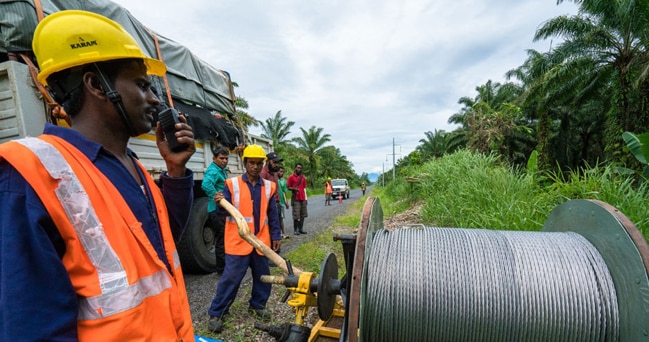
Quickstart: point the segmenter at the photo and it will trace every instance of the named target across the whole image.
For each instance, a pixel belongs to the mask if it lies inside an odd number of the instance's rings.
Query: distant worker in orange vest
[[[232,217],[228,217],[225,228],[225,246],[226,260],[224,272],[219,280],[215,296],[208,311],[209,316],[208,329],[213,332],[218,333],[222,332],[224,325],[224,318],[235,299],[242,280],[250,267],[253,280],[251,295],[248,308],[249,313],[260,320],[269,320],[270,314],[264,309],[271,292],[271,284],[261,282],[260,277],[271,273],[268,259],[240,236],[236,222]],[[244,167],[246,171],[242,176],[226,179],[223,193],[217,192],[214,198],[217,203],[224,199],[232,204],[245,217],[251,232],[264,243],[276,252],[280,250],[282,237],[275,198],[276,188],[276,183],[262,178],[260,174],[266,158],[266,154],[260,145],[249,145],[244,149],[243,156]]]
[[[152,90],[148,74],[163,76],[167,70],[163,62],[147,57],[123,27],[108,18],[86,11],[70,10],[53,13],[42,20],[34,32],[33,49],[41,70],[37,79],[50,89],[71,120],[70,128],[46,124],[43,135],[16,140],[0,145],[0,263],[0,339],[4,341],[194,341],[194,336],[189,305],[174,240],[181,236],[191,208],[193,195],[193,172],[185,166],[195,150],[192,130],[182,115],[176,126],[176,141],[186,146],[173,152],[160,125],[152,126],[153,115],[161,103]],[[155,127],[157,147],[166,164],[167,171],[160,174],[160,188],[128,147],[129,138],[148,132]]]
[[[331,183],[331,179],[329,176],[325,182],[325,206],[330,205],[331,205],[330,202],[333,190],[333,188]]]

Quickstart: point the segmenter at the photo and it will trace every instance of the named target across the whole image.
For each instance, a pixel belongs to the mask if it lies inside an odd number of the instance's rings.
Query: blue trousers
[[[225,254],[225,267],[222,275],[219,280],[215,296],[208,311],[209,316],[221,317],[228,313],[230,307],[235,299],[242,280],[246,274],[248,267],[250,267],[253,280],[251,295],[249,302],[249,306],[256,309],[264,309],[271,292],[271,284],[261,282],[260,277],[263,275],[269,275],[270,271],[268,259],[264,256],[259,254],[254,250],[249,254],[244,256],[240,256]]]

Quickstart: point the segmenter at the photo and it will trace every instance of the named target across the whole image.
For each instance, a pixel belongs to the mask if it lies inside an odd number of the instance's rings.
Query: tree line
[[[248,105],[244,98],[237,97],[237,118],[239,122],[247,131],[250,126],[260,126],[262,130],[261,137],[271,140],[275,151],[284,159],[283,164],[287,176],[293,172],[296,163],[301,163],[309,188],[319,190],[324,188],[324,183],[327,178],[346,178],[351,186],[359,186],[363,182],[370,185],[369,175],[365,172],[359,176],[353,171],[353,163],[348,160],[346,156],[341,153],[340,149],[331,144],[331,135],[324,132],[323,128],[312,126],[307,129],[300,127],[301,135],[293,138],[288,138],[295,123],[282,115],[282,110],[277,111],[275,115],[263,121],[257,120],[246,112]]]
[[[539,170],[570,171],[600,164],[607,164],[638,169],[637,162],[629,152],[622,137],[624,131],[639,134],[648,131],[649,120],[649,1],[572,0],[578,5],[578,14],[558,16],[542,23],[535,33],[534,41],[550,39],[561,41],[546,52],[530,49],[523,64],[505,73],[506,83],[491,82],[476,87],[476,95],[459,98],[460,110],[449,118],[448,123],[457,124],[458,128],[450,132],[439,130],[428,131],[414,152],[400,160],[400,164],[418,164],[461,149],[497,155],[514,166],[524,166],[531,155],[537,156]],[[557,0],[557,6],[565,1]]]
[[[489,81],[475,88],[477,95],[461,97],[457,103],[462,107],[447,120],[459,127],[451,132],[435,129],[425,133],[415,150],[398,161],[397,166],[422,164],[429,160],[464,149],[479,153],[495,154],[514,167],[525,167],[532,155],[539,170],[569,172],[596,165],[605,164],[623,168],[637,169],[641,167],[628,149],[622,136],[626,132],[640,134],[649,130],[649,1],[625,0],[572,0],[578,7],[577,15],[564,15],[549,19],[540,25],[534,35],[534,41],[551,39],[561,41],[547,51],[527,50],[527,58],[523,64],[506,72],[504,83]],[[357,185],[361,182],[370,183],[365,173],[359,177],[352,170],[353,165],[334,145],[328,145],[332,138],[319,127],[299,128],[303,136],[287,139],[295,123],[282,116],[281,110],[264,122],[259,122],[245,112],[247,105],[244,99],[237,99],[238,119],[244,127],[261,125],[264,137],[272,140],[276,150],[283,156],[288,173],[297,161],[303,163],[311,187],[319,186],[327,177],[348,179]],[[558,6],[565,0],[557,0]]]

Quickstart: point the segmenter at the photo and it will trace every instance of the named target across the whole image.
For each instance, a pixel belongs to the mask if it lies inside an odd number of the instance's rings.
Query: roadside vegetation
[[[490,80],[475,86],[475,92],[458,98],[458,109],[447,121],[455,126],[451,132],[432,127],[422,127],[422,138],[416,150],[399,159],[395,169],[423,164],[432,159],[463,150],[489,155],[493,154],[513,168],[524,168],[532,153],[536,153],[535,161],[538,169],[565,180],[585,169],[612,166],[611,172],[624,168],[638,170],[642,163],[631,155],[622,137],[625,133],[640,135],[649,130],[649,18],[649,6],[646,1],[572,0],[580,8],[576,15],[563,15],[545,20],[532,35],[534,41],[553,41],[552,47],[548,51],[526,50],[527,58],[520,66],[512,65],[510,70],[503,70],[504,82]],[[348,179],[354,189],[362,182],[370,184],[368,173],[357,175],[352,164],[332,142],[332,136],[321,127],[300,127],[280,110],[262,122],[244,111],[248,108],[246,100],[238,97],[237,114],[244,129],[260,125],[263,137],[272,139],[275,150],[285,159],[284,164],[289,175],[296,162],[302,163],[311,189],[319,189],[327,177]],[[561,6],[567,0],[558,0],[556,6]]]
[[[388,182],[385,187],[374,185],[366,196],[355,202],[348,210],[346,215],[338,217],[332,227],[310,241],[297,248],[285,256],[291,260],[299,260],[297,266],[304,270],[318,272],[326,254],[332,252],[337,254],[340,269],[344,268],[341,243],[332,241],[334,234],[355,232],[359,227],[362,208],[368,196],[379,197],[385,220],[417,207],[419,222],[401,222],[405,224],[423,224],[427,226],[495,229],[500,230],[539,231],[552,210],[561,203],[573,199],[594,199],[603,201],[615,207],[628,217],[649,241],[649,190],[646,183],[637,183],[634,177],[618,175],[611,167],[597,166],[566,174],[558,173],[546,174],[529,170],[514,170],[496,156],[478,154],[463,150],[428,162],[420,166],[408,167],[401,170],[396,180]]]
[[[558,172],[541,172],[530,169],[513,169],[496,156],[478,154],[463,150],[428,162],[420,166],[407,167],[400,170],[397,181],[387,183],[385,188],[377,186],[372,187],[372,195],[380,198],[385,216],[389,216],[416,205],[421,205],[420,218],[425,225],[446,227],[483,228],[490,229],[532,231],[540,230],[552,209],[569,199],[597,199],[611,204],[627,216],[649,240],[649,193],[646,182],[638,182],[634,176],[624,176],[615,172],[612,166],[596,166],[567,173]]]

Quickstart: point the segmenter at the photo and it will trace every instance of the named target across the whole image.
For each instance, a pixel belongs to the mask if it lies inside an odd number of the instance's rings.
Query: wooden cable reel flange
[[[349,290],[349,305],[345,308],[348,336],[344,337],[346,341],[355,342],[359,340],[361,300],[363,289],[363,276],[366,271],[364,267],[365,262],[365,258],[369,253],[371,246],[371,236],[377,231],[383,228],[383,214],[379,199],[370,196],[366,201],[364,205],[361,217],[361,222],[358,230],[351,277],[351,286]]]

